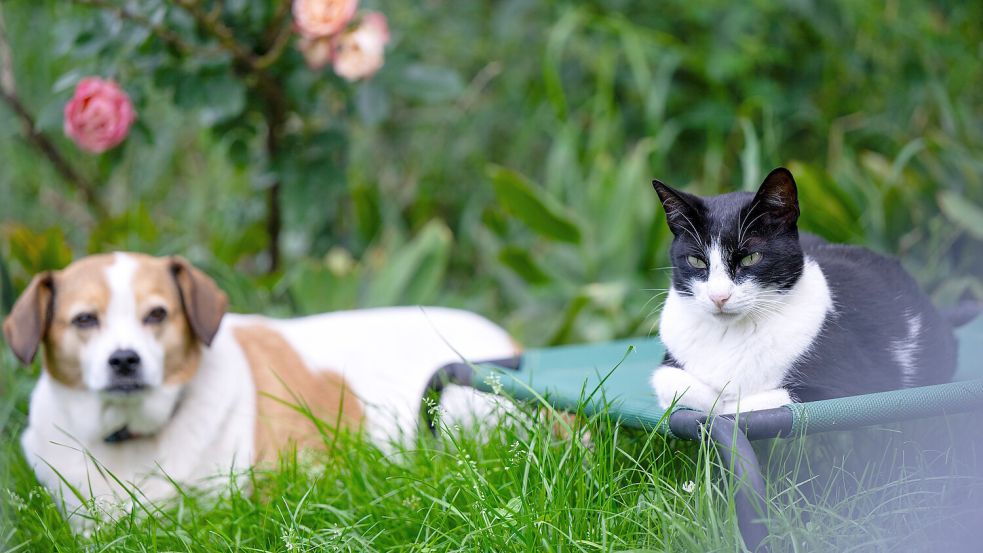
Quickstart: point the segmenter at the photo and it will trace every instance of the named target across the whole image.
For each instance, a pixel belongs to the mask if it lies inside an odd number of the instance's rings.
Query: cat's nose
[[[715,292],[709,294],[711,301],[715,304],[718,309],[722,309],[724,305],[729,300],[731,296],[730,292]]]

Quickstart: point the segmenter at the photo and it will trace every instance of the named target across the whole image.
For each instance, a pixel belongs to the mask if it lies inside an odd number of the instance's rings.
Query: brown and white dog
[[[274,459],[286,447],[318,446],[322,436],[308,416],[283,403],[305,404],[322,420],[362,430],[380,446],[413,437],[419,426],[421,396],[434,370],[451,361],[506,358],[516,354],[516,346],[503,329],[473,313],[443,308],[400,307],[339,312],[287,320],[225,313],[227,298],[211,279],[181,258],[157,258],[132,252],[85,257],[62,270],[36,275],[2,326],[7,342],[21,362],[30,363],[41,345],[43,371],[30,399],[29,425],[20,442],[40,481],[59,498],[70,515],[81,503],[66,485],[70,485],[88,498],[126,498],[115,478],[139,489],[141,495],[156,501],[176,493],[171,481],[193,485],[213,476],[235,474],[253,464]],[[445,416],[459,420],[488,413],[495,401],[467,388],[449,387],[442,398]]]

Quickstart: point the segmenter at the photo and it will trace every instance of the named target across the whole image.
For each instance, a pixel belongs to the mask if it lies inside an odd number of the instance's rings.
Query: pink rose
[[[131,125],[136,117],[132,104],[128,96],[115,82],[94,77],[86,77],[79,82],[71,99],[64,108],[64,133],[81,148],[93,153],[101,153],[118,145],[127,137]]]
[[[298,30],[303,37],[312,38],[325,37],[335,34],[344,29],[355,13],[359,0],[294,0],[292,8],[294,20]]]
[[[333,66],[334,70],[337,74],[350,81],[354,81],[372,76],[383,66],[385,45],[389,42],[389,34],[387,21],[384,15],[378,12],[367,12],[361,19],[357,26],[350,31],[338,37],[335,47]]]
[[[298,42],[298,47],[309,67],[314,70],[318,70],[329,64],[332,60],[334,48],[333,43],[333,39],[329,37],[313,38],[302,37]]]

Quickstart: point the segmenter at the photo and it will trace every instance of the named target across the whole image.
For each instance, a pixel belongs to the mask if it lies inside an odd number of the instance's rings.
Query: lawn
[[[67,178],[23,135],[21,118],[0,101],[0,314],[5,314],[32,274],[89,253],[122,249],[186,257],[213,276],[229,295],[233,310],[287,316],[368,306],[428,304],[469,308],[499,323],[528,347],[588,342],[655,334],[661,290],[667,288],[669,232],[650,183],[654,177],[700,195],[753,189],[773,166],[789,166],[799,185],[803,230],[897,256],[940,306],[983,297],[983,26],[981,2],[807,2],[486,0],[362,1],[360,7],[384,12],[391,32],[383,67],[369,79],[351,84],[328,69],[310,70],[293,36],[269,66],[250,65],[277,40],[263,25],[289,14],[271,0],[40,0],[0,3],[9,69],[23,105],[80,179]],[[504,422],[481,444],[453,430],[387,455],[355,436],[340,438],[325,458],[307,458],[252,475],[252,493],[230,491],[209,500],[188,489],[177,505],[135,508],[133,516],[76,539],[23,462],[16,443],[37,369],[18,367],[4,345],[0,360],[0,551],[334,550],[737,551],[740,543],[730,511],[733,496],[711,450],[616,427],[602,416],[584,423],[592,440],[559,439],[531,405],[529,417]],[[960,418],[757,445],[769,468],[769,511],[774,551],[955,551],[980,534],[979,424]],[[137,119],[122,145],[101,154],[85,152],[63,133],[63,110],[81,78],[94,75],[115,79],[136,105]],[[273,117],[256,75],[266,72],[286,96],[286,117]],[[215,21],[250,48],[237,58],[214,37]],[[184,6],[199,6],[218,17],[198,19]],[[173,31],[168,43],[154,21]]]
[[[105,505],[93,506],[97,520],[84,538],[74,535],[48,494],[39,487],[21,457],[16,439],[30,382],[26,374],[5,372],[5,395],[0,406],[3,445],[0,449],[2,551],[742,551],[733,512],[733,491],[713,451],[699,445],[621,428],[599,415],[573,430],[577,438],[561,438],[535,404],[505,418],[482,440],[442,424],[438,437],[384,452],[356,435],[331,436],[326,454],[284,455],[278,467],[249,473],[247,491],[230,485],[227,477],[216,477],[211,495],[185,488],[172,504],[155,505],[142,501],[135,490],[129,515]],[[971,551],[979,536],[978,521],[983,514],[983,483],[975,453],[982,436],[967,417],[758,446],[769,467],[769,544],[773,551]]]

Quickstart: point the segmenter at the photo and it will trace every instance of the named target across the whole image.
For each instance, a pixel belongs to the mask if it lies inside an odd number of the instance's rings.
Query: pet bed
[[[597,344],[530,349],[518,357],[474,364],[454,363],[441,368],[431,380],[430,389],[437,394],[448,383],[468,385],[483,391],[501,393],[520,400],[545,400],[557,408],[592,415],[599,413],[615,418],[622,425],[665,433],[681,439],[694,440],[709,439],[716,445],[724,465],[730,469],[738,486],[735,501],[738,524],[747,547],[755,551],[767,535],[767,529],[759,516],[765,491],[761,469],[750,443],[754,440],[792,437],[812,433],[845,430],[899,421],[939,416],[983,409],[983,316],[957,330],[959,349],[957,372],[951,383],[820,401],[790,404],[778,408],[735,415],[713,415],[681,407],[665,410],[658,406],[648,381],[653,370],[660,365],[665,349],[657,338],[637,338]]]

